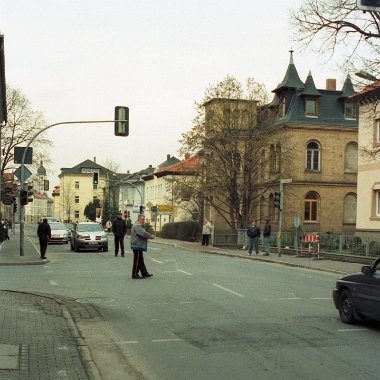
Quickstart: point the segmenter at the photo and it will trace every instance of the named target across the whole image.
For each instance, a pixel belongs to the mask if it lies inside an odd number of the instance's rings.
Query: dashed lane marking
[[[181,339],[175,338],[171,338],[169,339],[160,339],[152,340],[153,343],[162,342],[180,341],[181,341]]]
[[[338,329],[338,332],[351,332],[364,331],[368,331],[368,329],[364,328],[359,328],[361,329],[357,328],[359,329]]]
[[[179,269],[178,271],[187,275],[192,276],[192,274],[183,270],[181,270]]]
[[[287,297],[283,298],[279,298],[279,300],[300,300],[303,298],[295,297]]]
[[[219,285],[214,283],[213,285],[225,291],[240,297],[245,297],[245,295],[243,295],[232,290]]]
[[[58,283],[57,282],[53,280],[49,280],[50,284],[53,286],[58,286]]]
[[[151,259],[152,261],[160,264],[163,264],[163,262],[155,259]]]

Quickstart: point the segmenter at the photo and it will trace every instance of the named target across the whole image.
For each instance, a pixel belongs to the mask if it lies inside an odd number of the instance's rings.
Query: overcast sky
[[[194,102],[202,99],[206,88],[231,75],[243,83],[249,76],[265,84],[268,91],[272,91],[283,78],[289,62],[289,50],[293,47],[287,8],[300,6],[302,0],[275,0],[269,1],[237,0],[75,0],[0,0],[0,31],[5,36],[6,82],[13,87],[20,88],[32,103],[33,108],[42,112],[50,124],[64,121],[113,119],[115,105],[124,105],[130,107],[130,136],[126,138],[113,136],[113,124],[62,126],[53,127],[48,134],[55,143],[51,153],[54,164],[48,168],[51,187],[59,183],[57,176],[61,167],[72,167],[85,160],[95,158],[100,165],[109,160],[118,163],[120,172],[137,171],[151,165],[156,166],[165,160],[167,154],[182,158],[177,154],[181,134],[191,129],[195,113]],[[303,82],[311,69],[317,88],[325,88],[326,78],[336,78],[339,90],[347,73],[338,72],[332,63],[322,61],[310,52],[294,51],[294,61]]]

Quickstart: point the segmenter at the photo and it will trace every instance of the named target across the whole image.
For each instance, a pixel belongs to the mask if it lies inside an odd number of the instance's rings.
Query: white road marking
[[[49,280],[50,284],[54,286],[58,286],[58,283],[56,282],[57,281]]]
[[[239,293],[235,292],[234,291],[219,285],[214,283],[213,285],[232,294],[236,295],[240,297],[245,297],[245,296]]]
[[[140,342],[138,341],[124,341],[120,343],[127,344],[137,344]]]
[[[163,262],[155,259],[150,259],[153,261],[160,264],[163,264]]]
[[[297,297],[289,297],[285,298],[279,298],[279,300],[301,300],[301,298]]]
[[[166,342],[177,341],[181,341],[181,339],[177,339],[171,338],[173,339],[160,339],[152,340],[153,343],[162,342]]]
[[[331,297],[311,297],[310,300],[331,300]]]
[[[179,269],[178,271],[187,275],[192,276],[192,274],[183,270],[181,270]]]
[[[338,329],[338,332],[349,332],[364,331],[368,331],[368,329],[362,328],[358,329]]]

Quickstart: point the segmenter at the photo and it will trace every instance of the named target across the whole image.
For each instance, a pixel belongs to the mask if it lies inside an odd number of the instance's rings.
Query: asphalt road
[[[147,269],[155,275],[151,279],[131,280],[132,256],[128,248],[126,258],[114,257],[112,238],[108,252],[71,252],[69,245],[48,247],[49,264],[42,266],[3,267],[0,279],[0,288],[54,294],[73,298],[80,302],[94,304],[102,317],[95,321],[82,322],[79,328],[84,336],[96,361],[104,370],[105,378],[160,379],[370,379],[376,377],[378,358],[377,351],[380,341],[380,328],[375,324],[352,326],[342,324],[332,303],[331,292],[338,276],[328,273],[215,255],[207,255],[152,243],[146,256]],[[26,226],[26,233],[34,237],[35,227]],[[126,248],[130,244],[126,238]]]

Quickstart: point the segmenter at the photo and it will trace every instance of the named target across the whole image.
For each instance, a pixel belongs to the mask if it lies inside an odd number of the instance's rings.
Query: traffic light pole
[[[280,200],[279,215],[279,219],[277,236],[277,240],[278,256],[281,257],[281,244],[282,226],[282,218],[283,200],[283,182],[284,181],[280,180]]]
[[[31,138],[29,142],[25,148],[22,156],[20,168],[20,172],[21,190],[23,189],[25,180],[25,164],[24,164],[26,156],[28,149],[32,143],[40,134],[49,129],[55,126],[61,125],[76,124],[84,124],[107,123],[115,123],[116,121],[121,122],[128,122],[128,120],[92,120],[88,121],[69,121],[61,122],[49,125],[45,127],[40,130]],[[24,205],[20,204],[19,216],[20,232],[20,256],[24,256],[24,244],[25,222],[25,210]]]

